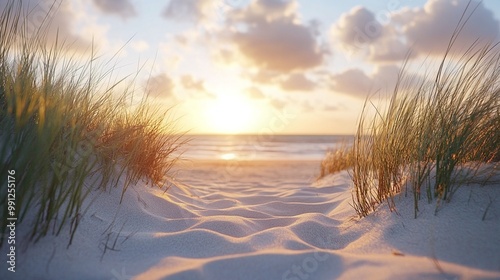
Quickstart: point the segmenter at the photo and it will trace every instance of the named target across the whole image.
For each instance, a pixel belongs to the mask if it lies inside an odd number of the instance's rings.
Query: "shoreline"
[[[307,159],[303,160],[295,159],[272,159],[266,160],[262,159],[256,160],[235,160],[213,159],[181,159],[178,163],[179,167],[187,165],[193,165],[197,166],[202,165],[227,166],[237,166],[235,165],[244,166],[259,166],[266,167],[273,166],[277,164],[282,164],[284,165],[289,164],[293,165],[298,164],[303,164],[307,165],[314,164],[320,164],[322,160],[315,160]]]

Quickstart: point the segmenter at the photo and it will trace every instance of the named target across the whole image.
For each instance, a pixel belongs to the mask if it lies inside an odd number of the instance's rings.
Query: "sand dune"
[[[314,182],[318,162],[276,162],[229,165],[219,162],[187,163],[178,176],[179,182],[190,187],[174,186],[167,192],[142,185],[133,186],[125,194],[123,202],[119,205],[120,189],[115,189],[105,193],[93,192],[93,202],[84,214],[72,245],[66,250],[69,236],[47,237],[19,254],[16,279],[292,279],[500,279],[500,200],[492,204],[484,221],[482,219],[487,201],[500,196],[499,185],[462,187],[456,194],[453,201],[434,216],[434,205],[427,205],[424,201],[418,219],[414,219],[410,199],[403,196],[398,198],[398,214],[389,212],[385,205],[369,217],[359,220],[350,205],[351,199],[348,174],[345,172]]]

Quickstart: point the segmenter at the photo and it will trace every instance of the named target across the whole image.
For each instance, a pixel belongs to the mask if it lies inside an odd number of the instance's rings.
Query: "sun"
[[[215,133],[233,134],[250,131],[254,123],[255,115],[256,112],[250,100],[237,96],[225,95],[223,96],[219,96],[214,100],[207,104],[207,117],[206,121],[211,130]]]

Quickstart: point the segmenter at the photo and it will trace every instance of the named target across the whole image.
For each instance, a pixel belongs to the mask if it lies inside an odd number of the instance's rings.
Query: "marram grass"
[[[102,90],[103,81],[111,72],[99,76],[95,55],[91,54],[86,63],[77,62],[75,57],[64,51],[64,44],[57,42],[48,45],[42,26],[37,32],[28,32],[22,1],[9,1],[0,18],[0,215],[0,231],[6,233],[7,201],[7,170],[16,170],[16,216],[21,224],[29,211],[34,217],[30,224],[30,240],[36,241],[48,234],[59,234],[68,224],[72,239],[82,213],[84,202],[90,192],[98,188],[115,187],[121,177],[125,178],[124,193],[127,186],[143,179],[156,186],[165,186],[168,172],[177,159],[172,155],[184,144],[172,125],[164,125],[168,112],[148,106],[147,100],[141,100],[132,110],[128,103],[130,93],[126,92],[115,94],[117,83]]]
[[[450,41],[448,48],[436,67],[430,64],[420,76],[411,75],[405,66],[399,75],[397,84],[385,110],[375,106],[375,117],[369,118],[367,113],[370,102],[366,102],[359,123],[351,154],[343,157],[328,155],[322,166],[352,166],[350,170],[353,183],[353,206],[360,217],[365,216],[376,209],[376,206],[386,201],[391,210],[395,209],[394,196],[403,191],[408,195],[408,186],[414,198],[415,218],[418,214],[419,204],[423,198],[428,202],[437,201],[436,212],[443,202],[449,201],[458,187],[471,182],[477,183],[476,177],[487,178],[482,182],[486,184],[489,176],[483,177],[484,163],[498,162],[500,155],[500,50],[497,44],[480,45],[476,43],[460,53],[453,48],[456,39],[467,20],[462,18]],[[338,163],[339,158],[344,158],[345,164]]]
[[[354,164],[354,156],[352,146],[346,142],[345,142],[335,149],[329,150],[324,158],[321,163],[321,168],[319,178],[321,178],[327,175],[339,172],[351,168]]]
[[[390,101],[389,106],[384,115],[378,114],[368,124],[361,120],[354,152],[356,159],[353,171],[354,189],[354,205],[359,215],[364,216],[374,209],[375,205],[387,201],[391,209],[395,208],[394,195],[402,191],[402,184],[410,183],[414,199],[415,218],[417,217],[420,199],[425,198],[429,202],[436,199],[439,207],[442,201],[449,201],[458,187],[477,176],[482,164],[497,160],[500,152],[499,134],[500,66],[500,52],[497,45],[489,45],[482,47],[474,45],[460,56],[448,57],[449,49],[432,76],[430,68],[425,76],[415,83],[414,78],[409,78],[403,70]],[[365,127],[370,127],[367,134]]]

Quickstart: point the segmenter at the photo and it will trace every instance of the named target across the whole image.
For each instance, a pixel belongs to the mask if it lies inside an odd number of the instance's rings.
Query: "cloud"
[[[256,87],[250,87],[245,90],[245,93],[249,96],[254,99],[262,99],[266,98],[264,94],[263,94],[261,90]]]
[[[316,88],[316,84],[307,78],[304,74],[300,73],[296,73],[291,75],[283,81],[280,85],[282,89],[289,91],[310,91]]]
[[[338,111],[340,109],[339,106],[333,105],[324,105],[323,108],[324,111]]]
[[[383,27],[376,19],[374,14],[363,6],[356,6],[347,13],[343,14],[336,23],[332,26],[331,31],[333,37],[335,41],[339,41],[345,48],[359,48],[365,45],[374,43],[383,35]]]
[[[467,48],[478,39],[483,43],[490,43],[498,39],[500,24],[495,18],[493,12],[487,9],[482,2],[471,1],[467,0],[441,1],[437,0],[429,0],[423,8],[408,9],[404,9],[393,16],[394,22],[400,25],[404,36],[408,42],[417,51],[424,54],[431,53],[443,53],[457,25],[469,2],[471,4],[465,14],[464,19],[470,18],[461,32],[458,39],[455,44],[455,47]]]
[[[137,15],[136,11],[134,7],[129,0],[93,0],[94,5],[102,12],[108,14],[117,15],[125,19],[131,17],[133,17]]]
[[[187,37],[185,34],[176,34],[174,38],[176,43],[183,45],[183,46],[187,46],[189,41],[188,35]]]
[[[378,40],[376,44],[372,44],[368,46],[368,50],[367,59],[372,62],[380,62],[384,63],[401,61],[406,59],[417,57],[415,56],[419,53],[415,51],[410,51],[411,47],[406,43],[404,39],[397,35],[387,35],[389,36],[384,36]],[[386,29],[390,29],[387,26]]]
[[[358,96],[367,96],[371,88],[372,82],[371,78],[360,69],[355,68],[347,70],[339,74],[333,75],[331,81],[333,90],[341,92]]]
[[[286,107],[287,103],[285,101],[278,99],[271,99],[269,102],[275,109],[280,110],[281,110]]]
[[[404,60],[411,49],[411,59],[420,55],[441,55],[445,52],[452,35],[459,23],[460,18],[464,15],[462,23],[467,20],[454,45],[454,50],[463,52],[478,40],[479,46],[497,41],[500,33],[500,24],[492,12],[485,7],[482,2],[471,1],[468,9],[469,0],[454,0],[450,1],[428,0],[423,7],[405,8],[395,11],[389,16],[387,24],[381,24],[372,12],[363,7],[356,7],[341,16],[339,20],[331,27],[331,37],[333,42],[338,42],[345,52],[360,55],[372,62],[392,62]]]
[[[51,45],[58,41],[58,45],[64,42],[65,46],[81,52],[91,45],[90,41],[77,34],[75,30],[75,25],[77,16],[75,11],[69,1],[40,0],[35,4],[29,2],[22,5],[18,1],[0,0],[0,14],[4,12],[6,5],[11,2],[15,2],[14,7],[22,7],[21,16],[26,16],[24,24],[29,35],[34,35],[41,28],[40,34],[43,34],[47,44]],[[48,22],[46,19],[50,19]]]
[[[252,81],[253,83],[268,84],[273,84],[279,82],[279,80],[282,75],[282,73],[277,72],[264,69],[257,69],[257,71],[247,71],[243,73],[244,77],[245,78]]]
[[[282,18],[295,18],[297,14],[298,7],[298,3],[294,0],[253,0],[247,8],[234,11],[230,16],[234,19],[241,20],[248,22],[252,22],[259,21],[263,19],[266,21],[271,21],[276,20]]]
[[[174,93],[175,85],[172,79],[165,73],[163,73],[150,77],[145,83],[145,91],[149,94],[154,97],[163,98],[170,98],[174,97]]]
[[[285,20],[271,22],[263,22],[253,27],[247,32],[237,33],[233,34],[233,40],[242,54],[255,66],[266,69],[277,71],[286,72],[296,70],[312,68],[321,64],[323,60],[323,53],[319,50],[314,38],[307,27],[289,22]]]
[[[202,1],[194,0],[171,0],[167,6],[162,12],[162,16],[167,19],[183,20],[187,20],[198,21],[202,17],[201,4]]]
[[[131,42],[131,47],[137,52],[143,52],[149,49],[149,45],[146,41],[142,40],[135,40]]]
[[[185,21],[197,23],[205,19],[209,16],[210,11],[214,10],[214,1],[210,0],[171,0],[162,12],[162,17],[169,20]]]
[[[245,1],[239,0],[170,0],[166,7],[162,10],[161,15],[164,19],[182,22],[187,22],[196,24],[200,28],[205,29],[210,29],[209,26],[215,22],[223,22],[227,14],[231,11],[237,9],[245,3]]]
[[[239,52],[244,60],[251,66],[270,71],[288,72],[313,68],[322,64],[328,52],[320,45],[316,37],[316,31],[313,27],[300,23],[296,13],[297,5],[295,1],[261,0],[254,0],[250,5],[243,9],[235,10],[228,14],[228,25],[237,27],[224,34]]]
[[[184,75],[180,77],[180,82],[184,89],[193,93],[195,94],[189,96],[196,98],[201,98],[203,97],[216,98],[216,96],[208,91],[205,87],[204,82],[201,80],[196,80],[193,76],[189,75]]]
[[[344,93],[358,97],[365,98],[371,94],[378,93],[384,95],[392,91],[397,81],[400,70],[399,67],[392,65],[378,65],[371,74],[367,74],[358,68],[350,69],[338,74],[332,75],[331,80],[331,89],[335,91]]]
[[[181,82],[184,88],[190,90],[205,91],[204,82],[201,80],[196,80],[190,75],[183,75],[181,78]]]

